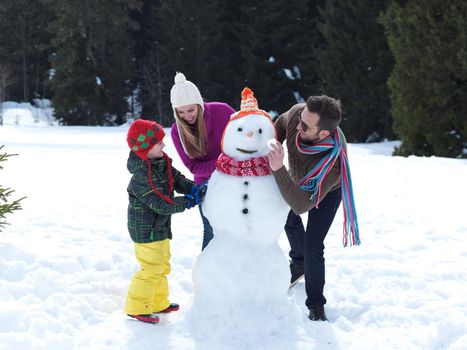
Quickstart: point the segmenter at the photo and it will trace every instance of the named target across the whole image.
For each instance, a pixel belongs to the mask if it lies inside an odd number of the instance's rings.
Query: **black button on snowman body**
[[[248,214],[248,208],[244,208],[242,211],[243,214]],[[243,199],[246,201],[248,198],[248,194],[245,193],[243,196]],[[246,181],[244,183],[245,187],[245,191],[246,190],[249,183],[250,182]]]

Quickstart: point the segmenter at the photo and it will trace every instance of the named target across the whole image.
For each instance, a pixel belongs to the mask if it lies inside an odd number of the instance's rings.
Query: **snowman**
[[[285,223],[289,208],[281,195],[269,166],[267,155],[270,142],[275,142],[275,129],[270,117],[265,111],[259,109],[251,89],[245,88],[242,93],[241,110],[232,115],[223,135],[221,147],[222,152],[218,159],[215,170],[210,179],[203,204],[203,211],[213,228],[214,238],[197,259],[193,272],[194,298],[191,312],[194,322],[201,324],[201,328],[211,333],[235,329],[236,335],[252,332],[257,333],[259,328],[266,333],[277,333],[277,323],[290,322],[290,315],[297,311],[287,296],[289,275],[287,259],[278,244],[278,239]],[[264,326],[275,320],[270,328]],[[258,325],[258,319],[262,320],[263,325]],[[253,311],[255,318],[248,317]]]

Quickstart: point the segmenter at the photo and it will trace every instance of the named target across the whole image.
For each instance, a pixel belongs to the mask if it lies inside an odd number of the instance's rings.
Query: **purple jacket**
[[[207,137],[206,150],[207,152],[205,156],[190,159],[183,149],[178,130],[177,124],[173,123],[171,130],[171,137],[177,151],[182,161],[194,176],[194,181],[199,184],[209,179],[211,175],[214,171],[216,162],[221,152],[221,141],[224,130],[230,119],[231,114],[235,112],[230,106],[224,103],[215,102],[204,103],[204,117]]]

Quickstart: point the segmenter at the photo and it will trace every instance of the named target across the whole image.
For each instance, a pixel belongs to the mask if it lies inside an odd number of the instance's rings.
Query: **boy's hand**
[[[205,195],[207,190],[207,181],[204,181],[199,187],[199,188],[198,192],[202,200],[203,197],[204,198]]]
[[[193,185],[193,186],[189,194],[184,195],[188,200],[188,209],[189,209],[194,206],[200,204],[206,193],[207,187],[207,185],[205,181],[202,185],[196,185],[198,184]]]
[[[199,185],[197,184],[193,185],[193,186],[189,194],[186,194],[186,197],[190,199],[192,199],[197,203],[195,204],[199,204],[204,196],[205,196],[207,189],[207,184],[205,181],[203,184]]]
[[[199,186],[198,184],[194,184],[191,189],[190,193],[186,194],[185,197],[191,199],[195,199],[193,198],[195,197],[197,190],[198,192]]]
[[[183,196],[187,199],[187,208],[189,209],[197,205],[201,202],[202,198],[201,196],[197,196],[194,198],[189,197],[189,195],[187,195]]]
[[[188,195],[183,196],[187,199],[187,209],[190,209],[196,205],[196,204],[193,198],[189,198]]]

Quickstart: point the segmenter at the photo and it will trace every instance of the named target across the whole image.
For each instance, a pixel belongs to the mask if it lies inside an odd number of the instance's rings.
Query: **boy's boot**
[[[179,304],[175,303],[171,303],[167,308],[158,312],[159,313],[167,313],[177,311],[179,310]]]
[[[159,322],[159,318],[157,315],[153,314],[146,314],[134,315],[126,314],[129,316],[142,322],[149,323],[157,323]]]

